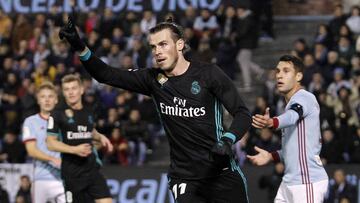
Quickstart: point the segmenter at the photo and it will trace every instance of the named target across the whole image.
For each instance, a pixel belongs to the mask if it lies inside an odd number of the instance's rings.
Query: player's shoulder
[[[317,103],[317,102],[316,98],[314,94],[304,89],[301,89],[295,93],[291,99],[293,102],[298,103],[306,104],[310,104]]]
[[[35,114],[31,115],[25,118],[24,120],[24,124],[38,121],[40,117],[39,114]]]

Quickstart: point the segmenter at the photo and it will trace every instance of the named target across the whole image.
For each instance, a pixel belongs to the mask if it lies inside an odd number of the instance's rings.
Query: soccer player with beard
[[[319,156],[321,149],[321,137],[319,116],[320,108],[315,96],[302,88],[300,83],[303,77],[304,64],[299,58],[289,55],[283,55],[280,59],[276,68],[277,89],[284,95],[286,103],[285,112],[278,116],[271,118],[269,114],[269,107],[264,115],[257,114],[253,116],[253,126],[260,129],[265,128],[281,129],[282,133],[282,149],[271,153],[258,147],[254,147],[258,154],[252,156],[248,154],[248,157],[253,164],[260,166],[265,165],[272,161],[276,162],[280,161],[284,162],[285,170],[283,178],[274,201],[275,203],[296,202],[319,203],[323,202],[328,186],[328,176],[323,166]]]
[[[152,97],[158,110],[170,144],[170,165],[168,173],[169,181],[169,187],[173,194],[175,200],[180,203],[197,202],[216,202],[239,203],[248,202],[246,181],[242,172],[235,162],[231,148],[233,144],[241,139],[251,125],[251,117],[248,109],[244,104],[232,82],[216,65],[197,61],[189,61],[184,58],[183,52],[185,45],[182,28],[170,21],[160,23],[149,30],[148,41],[155,59],[157,68],[134,70],[123,70],[108,66],[94,55],[81,40],[70,18],[68,24],[62,28],[59,36],[66,39],[71,45],[74,50],[79,52],[80,59],[86,70],[99,82],[147,95]],[[233,121],[228,129],[224,129],[222,121],[223,112],[222,105],[228,110],[233,117]]]

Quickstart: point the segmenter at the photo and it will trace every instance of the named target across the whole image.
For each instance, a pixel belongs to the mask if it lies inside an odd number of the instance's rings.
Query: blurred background
[[[196,59],[214,63],[224,70],[237,86],[241,96],[253,114],[264,113],[266,107],[270,107],[271,115],[281,114],[286,104],[275,88],[276,84],[274,67],[282,54],[293,54],[303,59],[306,67],[303,82],[303,87],[316,95],[321,108],[320,118],[323,144],[320,156],[331,179],[326,202],[359,203],[360,149],[360,96],[360,15],[359,0],[215,0],[194,0],[190,1],[172,0],[122,0],[114,1],[80,0],[76,1],[66,0],[0,1],[0,187],[0,202],[6,202],[6,197],[18,203],[31,202],[30,193],[32,161],[27,155],[21,139],[21,128],[24,118],[39,111],[34,94],[37,87],[44,81],[52,81],[59,91],[61,78],[68,73],[78,73],[84,81],[85,91],[83,102],[93,106],[97,114],[97,130],[109,137],[116,149],[111,155],[99,150],[104,166],[103,171],[107,178],[115,202],[173,202],[167,187],[166,169],[169,163],[168,143],[151,98],[98,83],[87,74],[76,55],[70,49],[69,45],[58,38],[59,28],[66,23],[69,15],[73,15],[82,38],[93,52],[109,65],[122,69],[140,69],[152,67],[153,63],[147,40],[148,29],[170,17],[184,28],[184,35],[191,50],[185,54],[189,60]],[[280,132],[268,130],[256,130],[252,128],[244,139],[234,145],[234,152],[247,177],[250,202],[272,202],[283,175],[283,164],[277,164],[259,168],[250,165],[246,158],[246,154],[254,154],[254,145],[270,151],[280,148]],[[225,112],[225,123],[231,122],[231,116]]]

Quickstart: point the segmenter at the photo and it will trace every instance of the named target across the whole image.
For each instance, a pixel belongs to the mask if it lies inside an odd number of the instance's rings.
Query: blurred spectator
[[[61,63],[65,64],[68,67],[70,67],[74,65],[72,59],[73,61],[73,56],[69,49],[68,45],[63,41],[61,41],[56,44],[56,48],[50,56],[49,59],[50,57],[49,63],[55,65]]]
[[[334,70],[339,67],[338,57],[338,53],[335,51],[329,51],[327,55],[327,64],[321,68],[321,73],[323,76],[325,80],[325,85],[328,86],[332,81],[333,83],[334,77]]]
[[[351,9],[351,13],[349,17],[347,18],[346,23],[349,27],[352,32],[357,35],[360,35],[360,7],[358,6],[353,6]]]
[[[33,72],[33,67],[31,63],[28,59],[24,58],[20,59],[17,65],[17,73],[18,75],[20,80],[22,80],[26,78],[30,78],[31,76],[32,70]]]
[[[330,31],[328,26],[325,24],[320,24],[318,27],[318,28],[317,32],[315,36],[314,43],[320,43],[324,45],[329,49],[331,49],[333,45],[333,40],[332,35]]]
[[[330,129],[334,131],[336,130],[335,123],[335,114],[333,108],[327,104],[327,100],[329,96],[330,97],[325,91],[320,91],[317,96],[317,100],[319,104],[320,110],[320,126],[321,130],[322,130]]]
[[[271,69],[267,71],[267,76],[262,88],[262,98],[263,96],[265,100],[268,105],[269,105],[270,109],[275,109],[276,104],[279,99],[279,95],[280,96],[276,88],[277,83],[276,78],[276,71],[275,69]]]
[[[349,143],[350,144],[349,148],[349,152],[350,158],[351,163],[355,163],[359,164],[360,162],[360,127],[358,127],[354,130],[356,131],[352,133],[351,139]]]
[[[99,17],[95,11],[91,11],[87,13],[89,14],[88,15],[85,22],[84,27],[85,25],[84,29],[86,34],[88,34],[95,30],[96,29],[98,25],[98,21]]]
[[[304,85],[307,89],[309,86],[309,85],[311,82],[314,74],[320,71],[320,70],[316,63],[315,62],[313,55],[309,53],[306,53],[304,57],[304,67],[303,74],[302,85]]]
[[[196,36],[197,36],[200,38],[202,37],[205,31],[209,31],[211,35],[215,33],[217,31],[218,27],[218,25],[217,20],[215,15],[212,15],[208,9],[202,9],[200,12],[200,16],[197,16],[195,19],[193,26],[194,31]]]
[[[323,44],[321,43],[315,43],[314,48],[313,54],[317,65],[322,66],[326,65],[327,61],[328,48]]]
[[[241,70],[242,77],[244,82],[245,91],[251,91],[251,85],[252,81],[251,72],[255,72],[259,76],[265,72],[259,66],[252,61],[252,51],[257,45],[258,36],[258,32],[255,26],[253,17],[251,12],[247,7],[242,6],[237,9],[238,23],[236,27],[236,41],[238,49],[239,50],[236,58]]]
[[[24,203],[31,203],[31,183],[30,178],[26,175],[24,175],[20,177],[20,187],[16,195],[17,202],[23,202],[20,200],[18,200],[18,197],[22,197]]]
[[[11,163],[24,163],[25,161],[26,151],[24,146],[22,142],[19,140],[14,132],[8,130],[5,134],[3,140],[2,144],[1,142],[2,148],[0,152],[0,162]]]
[[[341,25],[339,31],[338,29],[338,34],[336,38],[334,38],[335,43],[339,43],[337,42],[339,41],[341,37],[345,37],[346,38],[352,43],[353,43],[353,34],[350,29],[346,24],[342,24],[344,25]]]
[[[197,51],[194,53],[193,58],[197,60],[207,62],[214,63],[215,61],[215,54],[213,50],[211,49],[210,45],[210,41],[206,39],[201,39]]]
[[[3,188],[2,187],[1,183],[0,186],[0,202],[5,203],[10,203],[9,196],[8,192]]]
[[[108,65],[114,67],[119,67],[119,63],[121,62],[123,58],[124,52],[121,52],[120,49],[119,45],[114,43],[112,44],[111,45],[110,52],[107,57],[108,61]]]
[[[325,85],[324,80],[321,74],[322,73],[316,72],[315,72],[312,77],[312,79],[309,85],[308,86],[308,90],[314,94],[315,94],[315,95],[324,90],[325,90]]]
[[[26,59],[32,62],[34,53],[28,49],[28,41],[24,40],[20,40],[22,41],[19,41],[19,45],[18,50],[14,50],[14,56],[13,58],[17,60]]]
[[[259,187],[262,189],[266,189],[267,191],[267,202],[271,203],[274,202],[275,197],[278,189],[282,180],[282,176],[284,175],[284,167],[283,163],[279,162],[274,165],[274,169],[272,173],[273,174],[265,175],[261,176],[261,177],[258,183],[259,183]]]
[[[191,28],[185,28],[184,31],[184,38],[186,42],[190,47],[191,49],[196,50],[197,50],[199,42],[199,38],[196,37],[194,33],[194,30]]]
[[[184,15],[180,20],[180,25],[184,28],[193,28],[194,23],[195,21],[196,16],[197,18],[196,14],[196,11],[194,7],[190,6],[189,6],[185,9],[184,14]]]
[[[25,90],[25,94],[20,98],[22,113],[22,120],[29,116],[37,113],[38,112],[39,112],[37,101],[35,96],[35,92],[36,90],[34,82],[33,82],[29,79],[24,79],[22,83]]]
[[[11,18],[1,10],[0,11],[0,41],[7,40],[10,38],[11,31],[13,23]]]
[[[333,98],[337,98],[338,96],[338,90],[342,87],[352,88],[350,82],[344,79],[345,72],[344,72],[343,68],[339,67],[338,67],[334,69],[333,73],[333,77],[334,79],[332,83],[328,86],[327,91]]]
[[[354,55],[351,60],[351,68],[350,77],[354,77],[357,73],[360,73],[360,56],[358,55]]]
[[[147,35],[149,31],[149,29],[155,26],[157,22],[156,17],[157,16],[154,16],[153,12],[149,10],[147,10],[143,12],[143,17],[140,22],[141,32]]]
[[[330,186],[327,198],[325,199],[324,203],[333,203],[340,202],[341,199],[346,198],[352,203],[352,202],[356,202],[356,187],[347,182],[346,179],[345,173],[342,169],[338,169],[334,172],[333,179],[334,180],[330,180]]]
[[[346,19],[346,15],[343,12],[343,6],[340,4],[336,4],[334,8],[333,18],[329,23],[329,28],[331,32],[334,37],[335,40],[339,38],[339,36],[338,32],[340,29],[341,25],[345,24]]]
[[[98,29],[101,36],[105,38],[111,38],[112,32],[114,28],[117,24],[117,20],[111,8],[105,8],[103,14],[103,16],[101,17]]]
[[[118,45],[120,50],[124,50],[126,47],[127,42],[127,38],[125,37],[124,32],[120,27],[115,27],[113,30],[112,34],[111,41],[113,44],[117,44]]]
[[[33,61],[35,66],[36,66],[41,62],[39,61],[46,60],[47,60],[50,54],[50,50],[46,48],[46,45],[44,44],[38,44],[36,48],[36,52],[35,50],[34,55]]]
[[[88,38],[86,39],[86,43],[90,50],[95,51],[97,50],[100,45],[100,42],[99,35],[96,31],[92,31],[88,34]]]
[[[96,55],[103,58],[103,59],[105,58],[106,60],[105,61],[107,62],[107,57],[110,52],[111,44],[111,42],[109,38],[102,38],[100,46],[96,49]]]
[[[142,32],[141,29],[140,25],[137,23],[133,23],[131,27],[131,33],[129,37],[128,38],[126,50],[131,50],[133,49],[135,44],[134,41],[138,40],[139,41],[143,42],[143,41],[145,37]]]
[[[128,157],[127,159],[128,153],[128,145],[127,141],[122,135],[122,133],[120,129],[118,128],[113,128],[111,134],[110,140],[114,148],[113,152],[111,154],[107,155],[107,159],[108,159],[110,163],[115,164],[119,164],[123,166],[127,166],[128,164]]]
[[[125,18],[121,23],[122,23],[122,27],[124,30],[125,36],[129,37],[130,36],[134,33],[132,33],[133,25],[139,23],[139,21],[135,12],[130,11],[126,13]],[[141,32],[141,29],[140,30]]]
[[[305,56],[308,52],[309,54],[309,49],[305,40],[306,39],[300,38],[296,40],[295,40],[293,44],[293,50],[292,54],[302,59],[304,59]]]
[[[25,14],[18,14],[16,18],[14,26],[12,32],[11,36],[12,44],[12,49],[15,51],[17,51],[19,47],[18,46],[20,41],[22,40],[29,41],[32,36],[33,32],[33,29],[30,23],[28,21],[26,16],[25,18]]]
[[[142,40],[140,39],[134,39],[132,42],[132,49],[128,51],[130,52],[128,53],[132,55],[133,62],[132,60],[133,68],[135,69],[139,69],[146,68],[150,66],[149,58],[149,53],[145,46],[144,45]]]
[[[236,27],[237,19],[236,11],[235,7],[231,6],[227,6],[225,9],[225,12],[223,12],[224,9],[220,7],[217,13],[217,20],[219,24],[219,37],[224,40],[230,41],[231,39],[231,34],[235,31]]]
[[[345,70],[346,75],[348,75],[350,63],[352,57],[355,53],[355,50],[348,38],[344,37],[340,37],[339,41],[336,47],[336,50],[339,54],[339,65],[347,70]]]
[[[273,3],[272,0],[250,0],[251,4],[250,8],[254,13],[255,21],[260,27],[259,26],[260,30],[261,37],[260,35],[260,40],[265,41],[272,41],[275,37],[273,30],[273,10],[272,12],[273,6],[272,8]]]
[[[134,109],[130,111],[129,120],[123,126],[124,133],[125,137],[128,141],[129,151],[129,164],[133,165],[137,165],[140,166],[144,164],[146,156],[146,152],[147,148],[146,144],[148,137],[148,131],[145,122],[141,120],[140,114],[141,113],[137,110]]]
[[[32,51],[38,51],[38,47],[41,43],[46,48],[45,44],[47,43],[47,38],[45,34],[42,29],[43,28],[37,27],[36,26],[33,30],[33,33],[31,38],[29,39],[28,43],[28,48]]]
[[[342,163],[343,161],[342,156],[343,148],[341,144],[338,140],[334,135],[333,131],[329,129],[325,129],[322,133],[322,146],[320,154],[321,159],[323,164],[327,164]]]

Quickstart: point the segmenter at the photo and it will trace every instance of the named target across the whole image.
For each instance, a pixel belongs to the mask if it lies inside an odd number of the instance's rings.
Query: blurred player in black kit
[[[95,148],[92,144],[93,140],[97,140],[111,152],[113,147],[108,139],[94,128],[95,120],[93,113],[92,108],[83,104],[81,98],[84,91],[81,80],[78,76],[69,74],[63,77],[61,85],[63,94],[65,99],[65,105],[52,111],[48,121],[47,138],[47,146],[49,150],[61,152],[62,161],[61,168],[61,175],[64,183],[66,203],[89,203],[95,201],[95,203],[113,203],[104,177],[99,171],[100,166],[102,165]]]
[[[155,102],[168,138],[170,146],[170,155],[171,161],[168,173],[169,181],[169,187],[172,192],[176,202],[182,203],[197,202],[216,202],[237,203],[248,202],[246,179],[234,160],[231,145],[240,140],[251,125],[251,114],[244,104],[231,80],[215,65],[196,61],[187,61],[182,54],[185,47],[182,29],[170,20],[159,24],[149,30],[149,44],[156,63],[157,68],[135,70],[131,71],[122,70],[108,66],[94,55],[81,40],[70,18],[68,24],[62,28],[59,35],[61,39],[65,39],[71,44],[72,49],[79,52],[80,59],[86,70],[99,82],[151,96]],[[222,104],[231,113],[234,118],[228,130],[224,130],[222,120]]]

